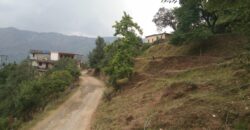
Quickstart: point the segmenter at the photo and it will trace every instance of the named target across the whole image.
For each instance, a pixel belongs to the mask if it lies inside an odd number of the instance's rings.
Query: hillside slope
[[[39,33],[30,31],[20,30],[19,30],[15,28],[0,28],[0,55],[8,55],[11,61],[18,61],[22,60],[27,57],[28,53],[30,49],[37,49],[55,51],[62,51],[75,53],[82,54],[86,56],[95,46],[95,38],[72,36],[63,35],[58,33]],[[108,42],[111,42],[116,38],[112,37],[105,37],[104,39]]]
[[[241,54],[247,52],[246,49],[247,42],[244,38],[232,35],[228,36],[215,36],[202,44],[193,44],[177,47],[166,44],[161,44],[150,47],[144,54],[136,59],[135,74],[131,82],[127,83],[120,92],[117,92],[110,101],[105,101],[100,105],[96,114],[96,118],[91,129],[95,130],[141,130],[145,129],[150,130],[180,130],[184,129],[197,130],[203,129],[224,130],[233,129],[246,130],[250,128],[250,79],[249,66],[250,54]]]

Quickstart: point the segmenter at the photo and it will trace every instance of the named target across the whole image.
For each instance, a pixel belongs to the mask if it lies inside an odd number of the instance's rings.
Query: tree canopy
[[[110,82],[113,86],[117,87],[116,81],[119,79],[126,78],[130,78],[133,72],[133,57],[137,55],[140,51],[140,47],[142,46],[142,39],[137,35],[141,35],[143,33],[141,28],[140,28],[138,24],[133,21],[131,16],[124,12],[124,15],[120,21],[116,21],[114,26],[112,27],[115,28],[115,36],[120,36],[120,38],[119,38],[111,44],[106,46],[105,51],[105,61],[106,65],[104,66],[104,70],[106,74],[108,74],[110,78]]]
[[[180,7],[171,10],[164,8],[160,8],[156,14],[153,20],[158,28],[164,28],[168,26],[172,27],[175,31],[171,41],[171,43],[176,44],[190,40],[204,39],[214,34],[223,33],[231,33],[233,32],[245,34],[249,34],[249,28],[250,24],[249,22],[250,18],[249,14],[250,10],[250,2],[247,0],[243,0],[239,1],[235,0],[219,0],[221,1],[215,0],[162,0],[162,2],[179,3]]]
[[[143,31],[142,30],[137,23],[133,22],[133,18],[125,12],[124,13],[124,14],[121,21],[116,21],[114,26],[113,24],[113,28],[115,28],[115,32],[114,36],[118,36],[129,37],[131,35],[136,35],[136,31],[137,32],[141,35],[143,34]]]
[[[90,52],[88,56],[89,62],[90,67],[95,68],[99,70],[101,69],[103,65],[103,61],[105,54],[104,49],[106,45],[105,40],[101,37],[97,37],[96,42],[96,48],[93,49],[92,52]]]
[[[158,12],[155,15],[153,21],[156,25],[157,26],[159,31],[163,30],[162,29],[167,27],[168,26],[169,26],[174,30],[178,29],[177,28],[177,22],[176,17],[173,11],[174,10],[171,10],[163,7],[161,8],[160,8]]]
[[[32,119],[35,113],[39,112],[44,109],[46,105],[52,101],[54,101],[62,95],[62,94],[73,81],[78,78],[79,74],[80,74],[75,60],[71,59],[62,59],[56,63],[55,67],[47,72],[43,73],[39,73],[36,69],[32,67],[28,61],[25,61],[19,64],[10,64],[5,66],[4,68],[0,69],[0,100],[1,98],[0,106],[0,130],[10,130],[18,128],[22,122],[28,121]]]

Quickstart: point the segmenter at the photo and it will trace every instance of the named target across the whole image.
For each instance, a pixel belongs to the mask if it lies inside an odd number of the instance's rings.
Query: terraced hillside
[[[123,85],[121,91],[113,93],[110,87],[105,94],[103,102],[99,107],[96,113],[94,122],[92,126],[93,130],[159,130],[179,130],[186,129],[195,130],[208,129],[217,130],[228,130],[232,129],[245,130],[250,129],[250,61],[250,56],[247,50],[247,41],[242,37],[231,35],[222,35],[211,38],[204,42],[195,44],[190,44],[178,47],[162,43],[162,44],[152,46],[139,57],[135,59],[135,74],[131,81]]]

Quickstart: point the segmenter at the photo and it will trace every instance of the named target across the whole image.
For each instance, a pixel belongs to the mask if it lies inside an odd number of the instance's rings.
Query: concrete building
[[[155,34],[147,36],[146,37],[146,42],[150,43],[154,44],[152,43],[157,43],[157,41],[161,42],[164,41],[168,41],[170,38],[171,34],[166,33],[163,33],[159,34]]]
[[[33,66],[42,71],[45,70],[52,68],[54,67],[55,62],[63,58],[69,58],[74,59],[78,62],[79,68],[81,63],[83,62],[82,57],[84,56],[77,54],[61,52],[54,52],[39,50],[30,50],[29,58],[31,62],[32,66]]]

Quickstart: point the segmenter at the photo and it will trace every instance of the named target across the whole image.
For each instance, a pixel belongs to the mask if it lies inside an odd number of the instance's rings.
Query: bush
[[[65,71],[56,71],[52,73],[46,78],[46,79],[49,84],[49,86],[48,86],[51,90],[52,91],[60,91],[58,92],[64,91],[66,86],[70,85],[70,84],[73,80],[73,76],[69,73],[71,72]]]
[[[103,99],[106,101],[111,101],[112,97],[113,97],[115,92],[114,89],[115,88],[109,87],[106,89],[105,90],[103,95]]]
[[[40,111],[50,102],[57,100],[67,88],[80,74],[80,72],[78,68],[75,60],[69,59],[63,59],[56,63],[54,68],[43,74],[38,74],[34,68],[32,68],[28,62],[24,62],[20,64],[16,65],[15,64],[6,66],[0,70],[0,95],[1,99],[0,106],[0,130],[7,130],[14,129],[18,128],[23,121],[27,121],[32,119],[34,114],[35,113]],[[8,122],[9,116],[16,120],[10,123]]]
[[[73,60],[75,59],[67,58],[62,58],[64,59],[60,59],[55,65],[54,68],[49,71],[50,72],[62,70],[66,70],[75,78],[79,77],[80,75],[80,70],[77,65],[77,61]]]
[[[16,116],[17,116],[25,120],[29,120],[30,119],[32,115],[30,115],[31,111],[34,111],[40,104],[43,98],[43,97],[40,92],[41,92],[41,88],[37,88],[37,86],[34,81],[30,81],[28,82],[23,83],[19,86],[20,88],[20,89],[17,95],[16,100],[17,108],[16,106],[17,111],[16,112]]]
[[[151,44],[149,43],[143,43],[141,49],[142,53],[143,52],[150,48]]]
[[[104,68],[105,73],[109,75],[110,77],[109,81],[117,90],[119,87],[117,83],[117,80],[125,78],[130,78],[133,72],[133,65],[132,58],[129,54],[124,51],[118,51],[113,57],[113,58],[110,62],[108,66]]]
[[[8,128],[8,120],[5,118],[1,118],[0,116],[0,129],[3,130],[7,130]]]
[[[199,28],[197,28],[187,33],[186,33],[179,31],[174,32],[170,40],[170,44],[177,45],[182,45],[184,43],[190,42],[203,40],[207,39],[211,36],[213,35],[211,31],[211,30],[201,27]]]

